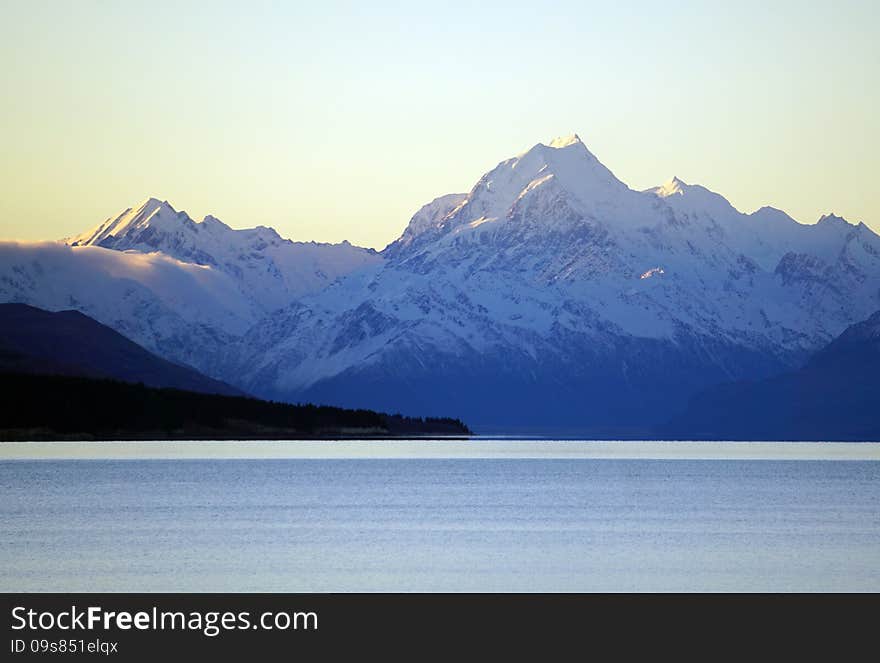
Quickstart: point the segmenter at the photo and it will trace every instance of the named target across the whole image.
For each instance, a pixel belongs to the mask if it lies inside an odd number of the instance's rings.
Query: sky
[[[292,240],[343,241],[380,249],[398,236],[419,206],[442,194],[468,191],[486,170],[535,144],[575,132],[604,164],[635,190],[657,185],[674,176],[715,189],[745,213],[770,204],[809,224],[830,211],[880,230],[880,40],[877,36],[880,1],[853,1],[537,2],[241,2],[0,0],[0,239],[56,239],[80,232],[152,195],[199,219],[210,212],[233,227],[271,226]]]

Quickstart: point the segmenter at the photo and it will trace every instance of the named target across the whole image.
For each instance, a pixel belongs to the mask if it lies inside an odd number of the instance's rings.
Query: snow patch
[[[641,274],[639,278],[643,280],[650,278],[656,275],[662,275],[666,273],[662,267],[655,267],[648,270]]]

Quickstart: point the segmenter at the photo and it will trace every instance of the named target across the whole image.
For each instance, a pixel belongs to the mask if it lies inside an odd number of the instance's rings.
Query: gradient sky
[[[831,210],[880,231],[880,37],[880,2],[821,2],[532,2],[308,2],[56,2],[0,0],[0,80],[4,91],[0,112],[0,239],[50,239],[77,233],[150,195],[163,198],[197,218],[211,212],[234,227],[270,225],[294,240],[342,241],[380,248],[398,236],[415,209],[440,194],[467,190],[495,163],[555,136],[575,132],[617,176],[636,190],[656,185],[673,176],[717,190],[744,212],[770,203],[806,223]]]

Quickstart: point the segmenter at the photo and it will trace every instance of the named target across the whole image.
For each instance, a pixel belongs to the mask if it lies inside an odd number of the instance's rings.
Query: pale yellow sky
[[[770,204],[807,223],[830,211],[880,230],[880,119],[880,47],[876,35],[879,2],[766,2],[522,3],[367,4],[363,3],[273,4],[146,2],[7,2],[0,4],[0,79],[5,93],[0,109],[0,238],[45,239],[72,235],[149,196],[161,197],[198,218],[210,212],[236,228],[265,224],[296,240],[342,241],[381,248],[400,233],[414,210],[439,194],[466,190],[499,161],[557,135],[577,132],[598,158],[634,189],[656,185],[674,175],[720,192],[744,212]]]

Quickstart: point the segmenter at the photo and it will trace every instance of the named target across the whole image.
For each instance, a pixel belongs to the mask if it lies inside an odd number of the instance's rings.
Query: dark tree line
[[[0,377],[0,391],[3,395],[0,425],[6,438],[26,439],[30,436],[43,437],[53,432],[66,436],[80,436],[101,439],[137,437],[223,437],[227,438],[290,437],[331,437],[362,432],[367,435],[440,434],[466,435],[470,432],[460,421],[452,419],[428,419],[391,416],[368,410],[354,410],[325,406],[285,404],[244,397],[214,395],[107,380],[74,377],[2,373]]]

